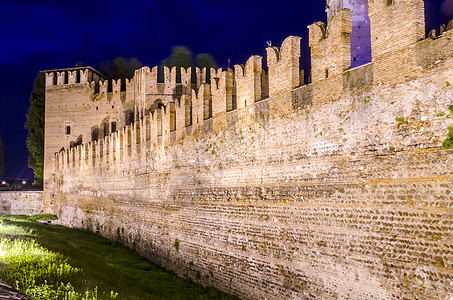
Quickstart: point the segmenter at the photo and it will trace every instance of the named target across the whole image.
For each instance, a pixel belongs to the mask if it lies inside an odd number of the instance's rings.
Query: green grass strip
[[[72,229],[56,225],[48,225],[36,223],[36,219],[51,219],[49,216],[32,217],[0,215],[0,266],[3,271],[0,275],[1,279],[38,300],[43,299],[141,299],[239,299],[212,287],[204,287],[194,283],[189,279],[182,278],[148,261],[133,251],[114,241],[109,240],[87,231]],[[202,276],[212,276],[207,273]]]

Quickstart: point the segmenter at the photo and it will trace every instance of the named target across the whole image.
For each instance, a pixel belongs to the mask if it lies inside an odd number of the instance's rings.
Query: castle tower
[[[371,37],[372,57],[374,64],[375,82],[391,82],[395,84],[403,81],[418,74],[420,70],[417,66],[416,57],[414,50],[416,42],[425,37],[425,27],[424,4],[424,0],[369,0],[369,14],[371,26]]]
[[[109,83],[103,75],[91,67],[75,67],[77,68],[57,69],[44,71],[46,80],[45,95],[44,162],[44,190],[46,194],[48,184],[52,184],[53,164],[54,154],[62,149],[66,149],[92,141],[97,141],[133,121],[127,116],[134,110],[133,86],[126,80],[126,91],[121,90],[119,81],[113,82],[111,92],[108,87]],[[45,195],[46,202],[52,199],[51,195]],[[44,204],[46,210],[50,207],[48,202]]]
[[[55,152],[58,152],[62,147],[69,148],[70,142],[76,142],[80,135],[90,135],[81,131],[84,124],[79,124],[76,115],[85,110],[84,102],[92,96],[96,89],[95,85],[90,85],[90,81],[99,83],[99,79],[104,77],[95,70],[89,67],[76,68],[59,69],[44,71],[46,79],[45,96],[45,138],[44,161],[44,181],[48,180],[52,171],[52,161]]]
[[[370,20],[368,16],[368,0],[327,0],[326,10],[328,18],[328,22],[330,22],[336,12],[345,8],[352,11],[352,15],[351,19],[352,25],[352,30],[350,35],[351,59],[351,68],[352,68],[371,62],[371,52],[370,29]]]

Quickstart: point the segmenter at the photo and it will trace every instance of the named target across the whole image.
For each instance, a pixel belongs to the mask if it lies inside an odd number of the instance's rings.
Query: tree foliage
[[[171,54],[168,58],[163,60],[165,63],[163,64],[169,67],[173,67],[175,66],[178,68],[182,67],[186,68],[191,67],[193,66],[192,53],[187,47],[183,46],[174,46],[172,49]]]
[[[213,68],[217,68],[217,64],[215,60],[212,55],[206,53],[196,54],[196,60],[197,66],[201,69],[206,67],[208,69]]]
[[[26,120],[25,127],[28,131],[27,140],[26,142],[29,153],[28,162],[29,167],[33,169],[35,178],[35,185],[42,187],[43,181],[44,151],[44,135],[45,101],[45,78],[44,74],[40,72],[37,75],[34,82],[34,88],[30,97],[30,106],[26,116]]]
[[[102,74],[109,78],[114,79],[131,79],[134,75],[135,70],[140,68],[144,65],[136,58],[131,58],[127,59],[123,57],[118,57],[111,61],[103,61],[100,65],[99,69]]]
[[[193,57],[194,55],[190,49],[185,46],[174,46],[171,50],[170,56],[166,58],[161,61],[160,66],[161,71],[159,74],[159,80],[163,82],[164,75],[163,70],[163,66],[166,66],[170,68],[176,67],[176,78],[177,82],[180,82],[181,74],[181,67],[187,68],[192,66],[192,75],[194,75],[195,71],[194,67],[198,67],[201,69],[207,67],[208,79],[209,79],[210,67],[216,68],[217,64],[211,54],[203,53],[195,55],[195,64]],[[195,75],[191,77],[195,80]]]
[[[0,176],[2,176],[4,169],[4,160],[3,151],[2,138],[0,133]]]
[[[206,68],[207,70],[207,77],[206,79],[209,84],[210,81],[210,69],[212,68],[216,69],[217,68],[217,64],[215,60],[212,55],[205,53],[200,53],[202,54],[197,54],[196,57],[197,66],[201,69]]]

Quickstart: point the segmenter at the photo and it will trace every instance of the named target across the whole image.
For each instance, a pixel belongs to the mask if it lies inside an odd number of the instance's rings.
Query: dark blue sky
[[[39,70],[70,67],[80,61],[97,68],[102,61],[119,57],[136,57],[146,65],[153,66],[169,55],[170,48],[175,45],[187,45],[196,53],[210,52],[219,64],[225,67],[229,58],[232,64],[244,63],[253,54],[265,56],[266,41],[270,40],[277,46],[289,35],[302,36],[302,52],[308,52],[307,26],[316,21],[325,21],[325,0],[271,1],[213,1],[195,0],[153,1],[149,0],[129,1],[80,0],[76,1],[30,0],[0,1],[0,130],[3,140],[6,168],[4,176],[15,177],[32,177],[32,172],[27,166],[26,132],[24,128],[25,117],[33,84],[33,79]],[[440,12],[444,0],[426,0],[425,4],[427,13],[427,29],[436,28],[453,17],[453,0],[443,5],[444,13]]]

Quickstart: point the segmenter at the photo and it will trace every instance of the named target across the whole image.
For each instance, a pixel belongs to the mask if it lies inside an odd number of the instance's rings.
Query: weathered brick
[[[211,82],[206,82],[206,70],[196,70],[197,82],[191,85],[190,70],[182,70],[182,83],[176,82],[175,69],[165,69],[165,83],[157,83],[157,69],[141,68],[121,93],[116,83],[112,93],[105,92],[105,82],[97,93],[94,82],[64,83],[64,73],[75,70],[47,71],[46,115],[45,209],[59,214],[62,224],[88,229],[124,243],[150,259],[204,284],[212,284],[247,299],[335,299],[339,298],[370,299],[441,299],[451,297],[453,215],[452,170],[453,151],[441,147],[453,122],[449,106],[453,104],[453,59],[451,29],[435,39],[423,39],[423,1],[419,0],[369,1],[373,62],[351,69],[350,35],[354,29],[351,11],[336,6],[327,25],[315,24],[309,27],[313,69],[313,83],[304,86],[299,66],[300,46],[298,37],[288,37],[280,48],[271,45],[267,48],[269,73],[262,69],[260,56],[252,56],[244,67],[238,65],[235,70],[211,70]],[[98,140],[69,148],[69,142],[82,135],[85,143],[95,125],[100,127],[106,119],[117,120],[118,131]],[[74,131],[65,136],[64,127],[66,121],[71,121]],[[125,127],[129,111],[135,111],[134,123]],[[52,78],[54,71],[60,74],[54,86]],[[81,68],[87,78],[94,70]],[[172,246],[177,238],[179,250]]]

